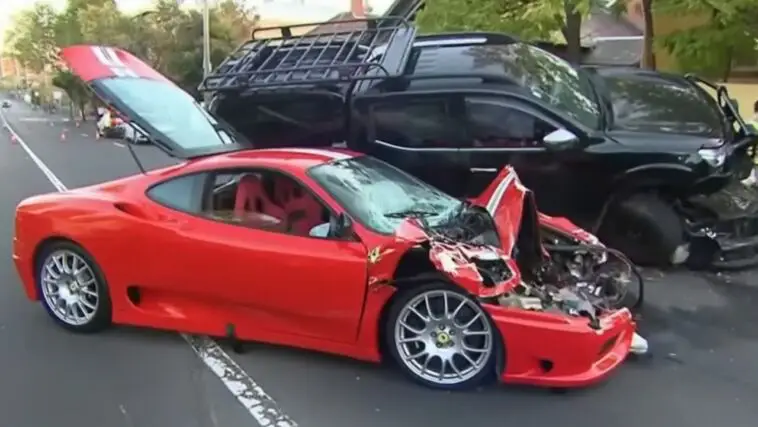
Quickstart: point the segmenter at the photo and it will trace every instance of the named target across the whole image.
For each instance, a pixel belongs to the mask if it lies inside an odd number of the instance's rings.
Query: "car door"
[[[468,166],[459,153],[465,137],[461,121],[461,98],[456,96],[433,94],[413,94],[403,93],[359,98],[354,102],[359,115],[360,126],[357,132],[361,141],[361,149],[368,154],[381,159],[455,196],[463,196],[465,192],[465,179],[468,173]]]
[[[503,96],[470,95],[465,98],[466,129],[468,133],[467,145],[460,150],[467,159],[470,174],[467,184],[467,197],[475,197],[481,194],[506,165],[512,165],[523,183],[535,193],[539,208],[547,213],[566,214],[566,210],[575,206],[584,181],[581,166],[587,160],[583,151],[548,151],[542,141],[544,137],[556,130],[563,128],[562,124],[525,102]]]
[[[189,178],[185,177],[162,183],[151,188],[146,195],[158,205],[161,231],[150,245],[152,250],[165,253],[153,279],[160,286],[173,290],[177,295],[176,301],[203,308],[206,313],[213,313],[213,321],[234,322],[239,336],[267,341],[272,333],[284,333],[342,342],[353,342],[356,338],[366,290],[367,270],[367,251],[360,241],[314,237],[292,234],[257,225],[233,221],[208,204],[208,195],[218,190],[226,194],[218,199],[234,203],[235,183],[227,177],[232,171],[209,171],[201,192],[194,186],[178,186],[176,181]],[[254,169],[235,173],[255,173]]]

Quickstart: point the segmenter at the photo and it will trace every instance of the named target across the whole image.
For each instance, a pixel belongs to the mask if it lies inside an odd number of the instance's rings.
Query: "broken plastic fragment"
[[[646,339],[642,337],[637,333],[635,332],[633,336],[632,342],[631,344],[630,353],[637,355],[642,355],[648,353],[648,343]]]

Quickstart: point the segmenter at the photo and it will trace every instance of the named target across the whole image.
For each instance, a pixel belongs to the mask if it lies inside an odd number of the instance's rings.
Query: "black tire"
[[[53,320],[62,327],[71,331],[81,333],[91,333],[98,332],[110,326],[112,318],[112,306],[107,283],[99,267],[94,260],[83,248],[69,241],[58,241],[47,245],[41,251],[35,263],[36,283],[42,305]],[[76,289],[66,288],[66,296],[78,301],[70,305],[72,309],[71,316],[82,314],[81,319],[87,319],[80,323],[64,320],[69,315],[69,303],[66,303],[65,310],[62,305],[57,305],[53,302],[54,294],[48,285],[51,271],[61,271],[58,267],[60,263],[53,261],[53,257],[58,257],[65,254],[73,267],[80,271],[79,278],[76,282]],[[56,285],[59,295],[64,291]],[[54,262],[51,268],[45,266],[50,262]],[[91,309],[91,314],[84,311]],[[60,309],[64,309],[65,313],[61,313]],[[89,270],[82,267],[86,266]]]
[[[655,194],[641,193],[626,198],[616,203],[611,207],[599,233],[599,237],[610,246],[623,252],[635,263],[641,265],[664,267],[671,265],[673,256],[678,247],[686,242],[682,220],[671,205]]]
[[[498,352],[502,345],[500,336],[486,311],[464,291],[441,281],[425,284],[400,292],[393,300],[389,309],[384,326],[385,347],[401,371],[412,380],[430,388],[450,390],[460,390],[476,387],[492,377],[495,373],[495,368]],[[425,296],[429,298],[435,317],[440,317],[440,308],[443,304],[442,295],[447,295],[450,313],[461,301],[465,301],[465,307],[460,309],[456,318],[467,319],[464,315],[472,316],[477,313],[481,313],[469,331],[482,334],[468,337],[477,339],[466,343],[470,346],[482,345],[480,350],[485,348],[488,341],[490,352],[468,353],[476,355],[474,361],[479,362],[472,366],[460,355],[451,356],[459,370],[464,373],[463,378],[451,378],[447,376],[442,380],[429,378],[435,375],[414,372],[411,366],[417,358],[408,359],[408,354],[421,354],[427,346],[419,342],[399,343],[398,329],[402,333],[411,332],[403,327],[401,321],[404,319],[412,320],[404,316],[413,312],[407,308],[417,303],[423,303]],[[437,325],[445,320],[431,319],[434,323],[428,324],[424,332],[416,336],[439,348],[448,349],[453,353],[463,340],[464,335],[460,329],[439,329]],[[439,357],[433,357],[431,361],[426,361],[430,370],[441,364]],[[443,332],[447,337],[449,348],[440,343]],[[411,352],[410,347],[415,347],[419,352]],[[448,362],[447,369],[454,373]],[[424,323],[421,318],[416,317],[419,322]],[[419,310],[422,314],[426,315],[425,311]]]

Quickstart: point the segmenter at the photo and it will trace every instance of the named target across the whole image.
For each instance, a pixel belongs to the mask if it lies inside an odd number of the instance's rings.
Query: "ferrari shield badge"
[[[380,260],[381,256],[381,252],[380,247],[374,247],[368,254],[368,260],[370,264],[374,264]]]

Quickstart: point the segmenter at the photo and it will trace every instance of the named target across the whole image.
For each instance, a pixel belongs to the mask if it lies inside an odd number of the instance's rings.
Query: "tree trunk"
[[[656,61],[654,49],[654,25],[652,9],[653,0],[642,0],[642,7],[644,22],[643,57],[643,67],[652,70],[656,70]]]
[[[567,46],[567,60],[575,64],[580,64],[582,55],[581,48],[581,30],[582,16],[575,8],[573,0],[564,0],[565,21],[565,25],[562,30]]]
[[[79,103],[79,107],[81,120],[83,122],[87,121],[86,120],[85,101],[80,101]]]
[[[724,68],[722,72],[722,82],[726,83],[728,80],[730,78],[733,66],[734,49],[733,47],[729,47],[726,53],[725,58]]]

